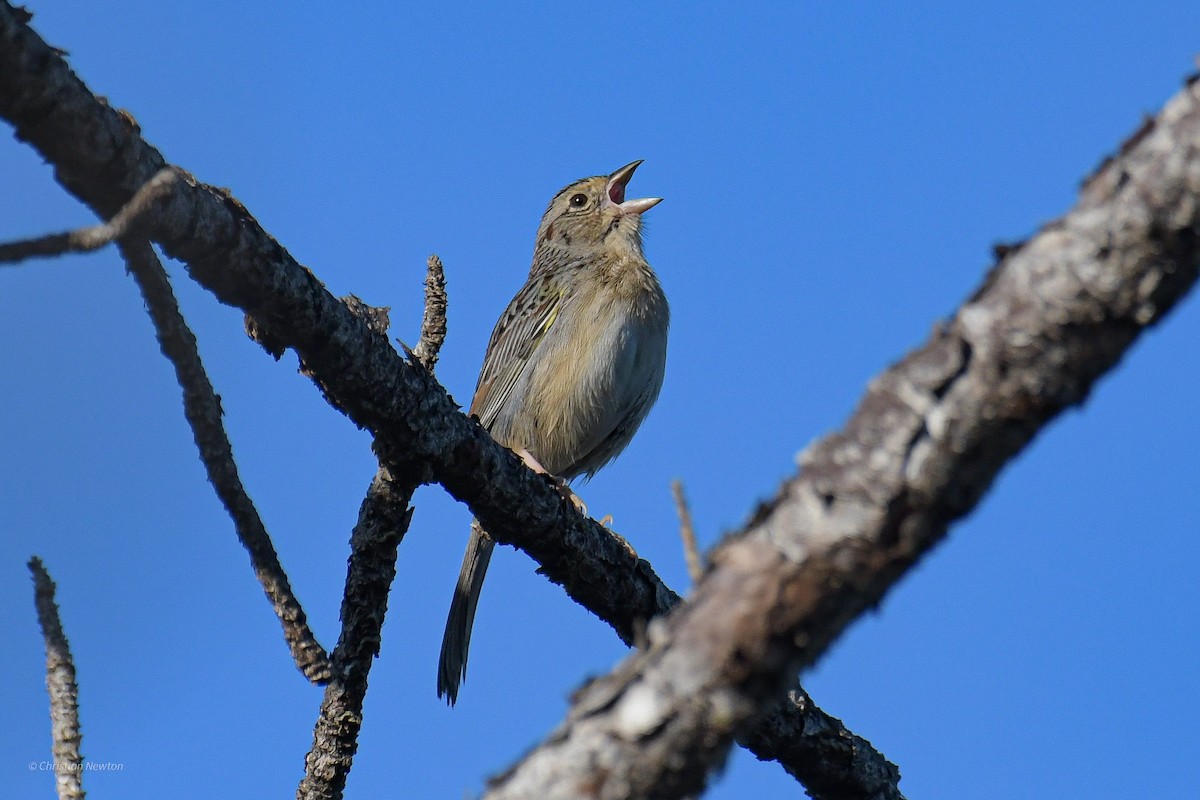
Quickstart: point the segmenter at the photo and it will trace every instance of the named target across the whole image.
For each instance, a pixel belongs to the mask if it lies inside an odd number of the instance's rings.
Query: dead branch
[[[342,625],[341,635],[332,655],[332,677],[326,688],[314,732],[313,745],[305,759],[306,773],[297,790],[297,800],[337,800],[341,797],[357,746],[369,671],[374,658],[378,655],[389,590],[394,577],[398,547],[407,529],[413,513],[409,503],[418,484],[410,478],[397,480],[387,467],[380,467],[361,506],[359,518],[351,537],[351,552],[341,613]]]
[[[427,370],[432,371],[436,365],[441,347],[445,339],[447,327],[447,313],[448,303],[443,265],[438,255],[430,255],[427,262],[427,274],[425,282],[425,304],[419,341],[413,351],[417,358]]]
[[[84,760],[80,750],[82,735],[78,713],[78,691],[75,668],[67,639],[63,630],[55,598],[56,587],[40,559],[34,556],[28,563],[34,582],[36,611],[46,648],[46,682],[49,695],[52,726],[52,746],[57,793],[59,800],[83,800],[85,793],[82,786]]]
[[[394,577],[399,545],[408,529],[413,511],[409,503],[418,483],[412,476],[399,482],[386,465],[381,464],[360,508],[359,518],[351,537],[351,553],[341,613],[342,627],[340,638],[332,656],[334,678],[327,687],[314,730],[314,743],[306,758],[306,774],[297,791],[297,800],[336,800],[342,797],[357,745],[370,667],[379,650],[389,591]],[[432,372],[446,335],[446,296],[442,264],[436,256],[429,257],[422,331],[415,351],[422,353],[422,364]]]
[[[141,240],[122,240],[120,249],[147,305],[161,350],[172,364],[183,392],[184,411],[210,482],[234,523],[237,536],[249,555],[255,574],[271,603],[283,629],[285,639],[297,667],[313,683],[325,683],[331,674],[328,657],[309,628],[304,610],[294,595],[265,526],[241,481],[223,421],[220,403],[201,361],[194,335],[181,314],[167,275],[149,243]],[[165,170],[158,174],[170,179],[172,172]]]
[[[703,574],[703,564],[698,547],[690,511],[684,492],[682,482],[677,479],[671,482],[671,489],[680,523],[680,533],[689,576],[694,584],[699,582]]]

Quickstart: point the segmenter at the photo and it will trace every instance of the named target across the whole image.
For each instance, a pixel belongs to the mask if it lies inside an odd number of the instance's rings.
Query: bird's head
[[[643,162],[639,160],[622,167],[609,175],[586,178],[569,185],[556,194],[543,217],[538,233],[537,248],[603,250],[633,256],[641,256],[641,214],[660,202],[662,198],[625,199],[626,187],[635,170]]]

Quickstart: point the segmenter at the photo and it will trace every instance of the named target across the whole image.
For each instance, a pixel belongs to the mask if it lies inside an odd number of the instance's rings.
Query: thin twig
[[[101,248],[125,236],[134,229],[156,202],[168,195],[176,178],[175,171],[170,168],[164,168],[143,185],[125,206],[106,223],[66,232],[0,245],[0,264],[14,264],[33,257],[52,257],[74,252],[90,252]]]
[[[315,638],[307,623],[305,612],[294,595],[263,522],[242,484],[222,420],[222,409],[199,355],[194,335],[181,314],[166,273],[148,242],[125,240],[118,245],[145,300],[162,352],[171,361],[183,392],[184,410],[210,481],[234,523],[238,538],[248,552],[255,573],[273,607],[283,629],[285,640],[298,668],[313,683],[324,683],[331,677],[328,656]]]
[[[671,484],[671,488],[680,522],[680,531],[688,572],[693,584],[698,583],[703,575],[703,563],[698,548],[691,513],[684,492],[681,480],[675,478]]]
[[[78,691],[75,669],[68,642],[62,627],[55,599],[56,587],[39,558],[34,557],[27,563],[34,579],[36,611],[46,648],[46,682],[50,700],[55,778],[58,800],[83,800],[85,793],[82,786],[83,757],[80,751],[82,736],[78,714]]]
[[[447,309],[448,303],[443,265],[439,257],[435,253],[428,258],[425,285],[425,304],[419,341],[413,351],[414,355],[431,372],[436,365],[441,347],[445,339],[447,326]]]

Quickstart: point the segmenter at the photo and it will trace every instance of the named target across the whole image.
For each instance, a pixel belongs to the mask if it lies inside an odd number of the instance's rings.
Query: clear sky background
[[[963,3],[710,5],[535,4],[488,10],[465,6],[30,1],[35,26],[95,92],[133,113],[151,144],[203,181],[227,187],[333,292],[392,307],[393,335],[415,341],[426,255],[441,254],[449,279],[449,333],[437,374],[459,403],[468,403],[491,324],[525,277],[541,211],[561,185],[644,158],[630,195],[665,197],[647,216],[647,252],[673,304],[668,373],[661,400],[624,456],[578,491],[680,592],[688,587],[668,481],[684,479],[706,548],[772,492],[807,442],[842,425],[871,376],[921,342],[981,281],[994,243],[1022,239],[1072,205],[1080,179],[1179,88],[1200,49],[1200,12],[1194,2]],[[899,764],[909,798],[1195,798],[1200,781],[1200,580],[1199,298],[1192,296],[1135,348],[1081,409],[1062,416],[1003,473],[982,504],[804,679],[816,702]],[[8,667],[0,705],[0,796],[50,797],[53,776],[28,765],[50,757],[42,649],[25,561],[39,553],[54,576],[79,675],[85,756],[124,768],[85,779],[91,798],[292,797],[322,693],[303,681],[195,453],[171,369],[158,351],[138,294],[114,251],[0,270],[0,630]],[[479,609],[466,688],[452,711],[434,696],[439,643],[470,514],[433,486],[417,493],[347,797],[462,798],[516,758],[563,718],[569,692],[626,655],[616,636],[508,547],[497,551]],[[326,405],[289,355],[278,365],[244,337],[240,312],[221,306],[169,265],[222,403],[239,466],[322,643],[335,644],[349,530],[374,469],[367,436]],[[0,239],[34,235],[93,222],[29,147],[0,139]],[[736,750],[709,798],[800,797],[783,769]]]

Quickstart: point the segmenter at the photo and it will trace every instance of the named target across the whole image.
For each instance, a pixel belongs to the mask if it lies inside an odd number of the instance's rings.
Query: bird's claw
[[[560,478],[554,477],[556,489],[563,498],[571,502],[577,511],[586,517],[588,514],[586,505],[576,493]]]

